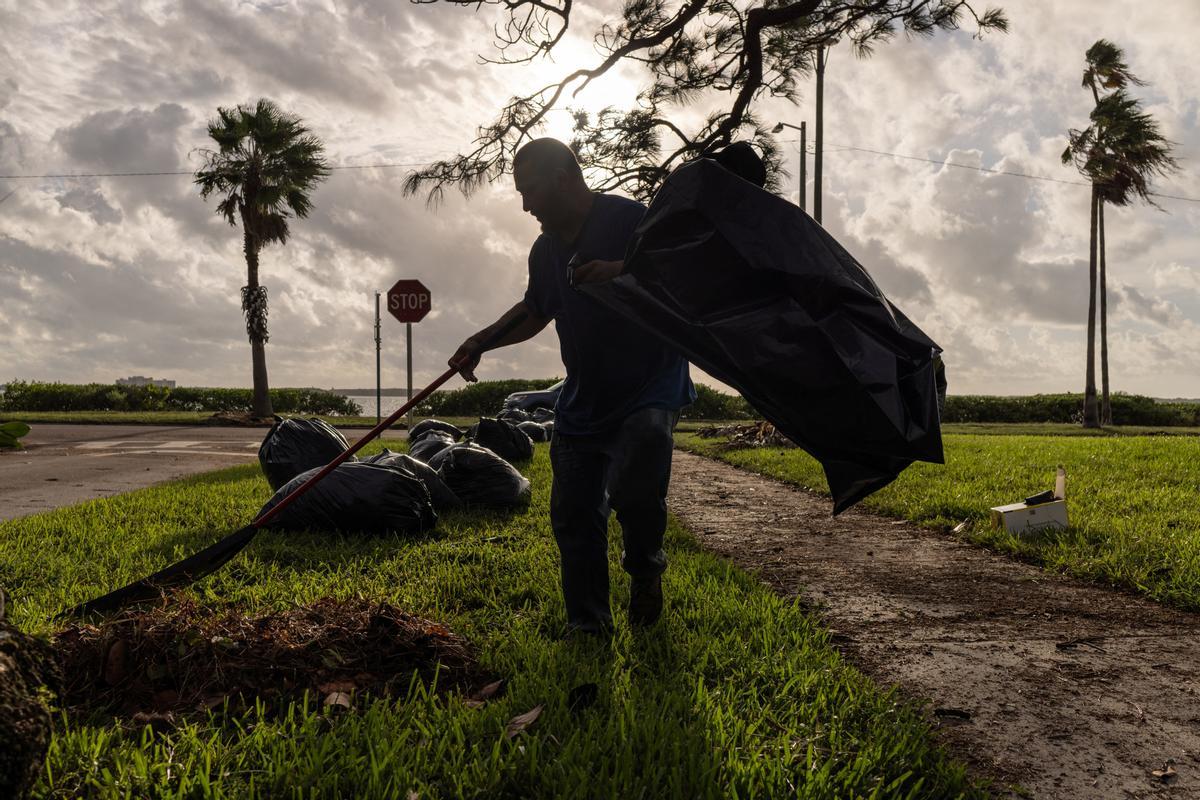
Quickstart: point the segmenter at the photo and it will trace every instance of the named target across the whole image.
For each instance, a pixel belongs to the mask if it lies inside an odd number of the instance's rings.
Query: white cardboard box
[[[1017,535],[1047,529],[1066,529],[1068,522],[1065,499],[1056,499],[1049,502],[1028,506],[1024,502],[991,508],[992,520],[995,525]]]

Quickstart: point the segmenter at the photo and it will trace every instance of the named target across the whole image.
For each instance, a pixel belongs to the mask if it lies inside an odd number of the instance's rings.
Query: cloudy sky
[[[976,40],[966,33],[882,45],[871,60],[856,60],[845,47],[833,50],[826,78],[825,225],[863,262],[890,297],[945,348],[952,392],[1007,394],[1082,390],[1087,277],[1088,188],[868,154],[854,147],[1071,181],[1079,177],[1059,162],[1067,128],[1084,126],[1092,100],[1079,84],[1085,49],[1100,36],[1124,46],[1132,69],[1151,84],[1137,93],[1176,146],[1183,170],[1155,187],[1165,193],[1200,199],[1200,62],[1194,56],[1200,4],[1183,0],[1138,5],[1114,0],[1009,0],[1010,33]],[[337,165],[418,164],[463,150],[509,95],[597,59],[589,42],[609,3],[588,3],[554,62],[524,67],[480,66],[474,56],[490,49],[492,13],[380,0],[353,2],[0,2],[0,176],[190,170],[216,108],[269,97],[306,120]],[[224,224],[183,175],[149,177],[0,180],[0,380],[103,381],[135,373],[170,378],[189,385],[247,386],[251,357],[238,302],[245,271],[238,231]],[[435,376],[460,340],[491,321],[523,292],[527,250],[538,229],[506,182],[465,201],[455,196],[435,211],[400,194],[404,168],[338,170],[315,192],[312,217],[294,225],[290,244],[263,251],[262,278],[270,292],[269,369],[273,386],[373,386],[373,294],[401,278],[420,278],[432,291],[435,311],[415,328],[416,384]],[[1161,210],[1145,206],[1108,211],[1111,359],[1114,389],[1166,397],[1200,397],[1200,203],[1161,199]],[[552,328],[532,342],[491,355],[480,377],[549,376],[563,373]],[[642,80],[631,66],[598,83],[577,99],[583,108],[629,104]],[[403,385],[403,325],[384,319],[384,384]],[[759,108],[762,119],[813,120],[811,86],[796,106],[776,101]],[[789,129],[789,197],[796,200],[797,144]],[[565,112],[546,131],[567,139]]]

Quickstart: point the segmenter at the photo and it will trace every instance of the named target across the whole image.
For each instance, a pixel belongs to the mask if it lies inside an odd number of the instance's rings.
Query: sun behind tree
[[[293,216],[304,219],[312,208],[310,195],[316,185],[330,174],[322,142],[305,127],[297,116],[286,114],[269,99],[260,99],[255,106],[240,105],[234,108],[217,108],[217,118],[208,122],[208,135],[219,145],[217,150],[204,150],[205,164],[193,176],[203,199],[215,192],[224,196],[215,210],[233,226],[241,222],[248,281],[241,291],[247,333],[252,347],[253,388],[253,415],[260,418],[272,416],[264,347],[268,340],[267,317],[267,289],[259,283],[259,251],[269,243],[285,244],[290,234],[288,220]]]

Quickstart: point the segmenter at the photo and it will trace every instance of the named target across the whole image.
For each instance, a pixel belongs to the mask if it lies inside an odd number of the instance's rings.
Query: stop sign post
[[[396,282],[387,293],[387,309],[396,319],[406,324],[407,358],[407,395],[410,400],[412,396],[412,324],[424,318],[431,309],[431,293],[418,279],[403,279]],[[414,413],[410,408],[408,416],[409,426],[411,427]]]

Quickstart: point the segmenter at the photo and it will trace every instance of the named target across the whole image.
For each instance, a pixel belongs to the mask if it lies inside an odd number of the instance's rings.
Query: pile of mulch
[[[719,426],[710,426],[698,429],[695,434],[704,438],[724,438],[731,446],[740,447],[796,447],[793,442],[777,430],[773,424],[765,421],[751,424]]]
[[[271,427],[276,421],[274,417],[257,417],[247,412],[219,411],[214,413],[209,417],[203,419],[202,424],[220,426]]]
[[[52,720],[42,693],[43,688],[56,692],[60,682],[49,647],[41,640],[27,635],[4,620],[4,595],[0,591],[0,797],[15,798],[24,797],[41,772],[52,734]]]
[[[365,692],[375,696],[405,696],[415,674],[427,685],[435,684],[438,692],[457,690],[475,696],[487,682],[465,640],[441,624],[411,615],[387,603],[323,599],[312,605],[248,618],[231,609],[213,612],[186,600],[167,609],[126,613],[98,625],[75,624],[58,633],[53,644],[64,681],[59,705],[76,714],[110,713],[142,722],[211,709],[252,707],[256,698],[268,701],[298,699],[307,691],[325,705],[339,710],[350,708],[354,697]]]

